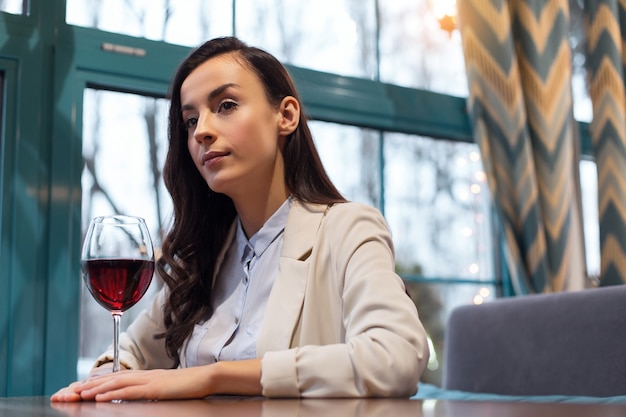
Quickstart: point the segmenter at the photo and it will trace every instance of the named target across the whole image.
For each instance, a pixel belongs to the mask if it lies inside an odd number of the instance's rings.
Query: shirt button
[[[239,318],[236,317],[234,321],[236,323],[234,324],[239,324]]]

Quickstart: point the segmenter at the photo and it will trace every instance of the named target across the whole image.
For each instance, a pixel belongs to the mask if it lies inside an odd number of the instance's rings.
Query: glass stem
[[[120,321],[122,314],[121,312],[112,312],[113,319],[114,323],[114,334],[113,343],[114,353],[113,364],[113,368],[112,372],[116,372],[120,371],[119,349],[120,335]]]

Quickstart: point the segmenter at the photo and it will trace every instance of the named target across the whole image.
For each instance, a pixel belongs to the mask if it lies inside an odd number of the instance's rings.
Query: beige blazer
[[[417,390],[417,384],[429,357],[426,335],[413,302],[406,294],[402,280],[394,272],[393,246],[386,222],[378,210],[360,203],[343,203],[332,206],[305,204],[294,200],[288,216],[278,274],[271,292],[257,344],[257,352],[262,361],[262,377],[263,395],[270,397],[343,397],[381,396],[412,396]],[[125,366],[134,369],[166,368],[172,365],[165,352],[163,340],[155,340],[152,335],[163,330],[161,306],[166,296],[164,289],[156,296],[152,306],[142,313],[121,337],[121,360]],[[223,251],[231,244],[229,239]]]

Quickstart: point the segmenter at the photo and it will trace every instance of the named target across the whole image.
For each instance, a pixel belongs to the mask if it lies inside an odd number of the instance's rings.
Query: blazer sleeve
[[[165,285],[155,296],[151,303],[129,326],[127,330],[120,335],[120,362],[126,369],[167,369],[172,367],[174,363],[167,355],[165,346],[164,338],[155,338],[154,336],[164,331],[162,308],[166,300],[167,292]],[[98,358],[94,367],[113,360],[113,349],[110,349]]]
[[[416,306],[407,294],[401,278],[396,274],[392,242],[388,227],[380,212],[372,207],[354,203],[347,203],[334,206],[323,221],[313,251],[316,255],[313,275],[308,278],[332,282],[331,293],[335,291],[339,294],[339,306],[341,325],[345,333],[335,343],[322,345],[308,344],[289,349],[266,352],[262,360],[262,376],[263,394],[270,397],[292,396],[315,397],[407,397],[416,393],[419,379],[426,366],[429,355],[426,333],[419,319]],[[314,308],[321,309],[328,302],[323,294],[307,292],[303,309]],[[303,320],[300,332],[320,332],[320,329],[310,329]]]

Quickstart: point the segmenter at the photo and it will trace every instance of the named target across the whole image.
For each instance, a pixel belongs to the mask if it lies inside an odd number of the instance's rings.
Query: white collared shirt
[[[212,316],[206,321],[196,325],[185,349],[185,362],[188,367],[208,364],[223,360],[236,360],[256,358],[256,345],[259,331],[265,312],[268,298],[279,268],[279,260],[282,247],[285,225],[289,211],[291,199],[287,199],[275,213],[271,216],[257,233],[248,240],[238,219],[236,235],[227,252],[213,288],[211,302],[214,309]]]

